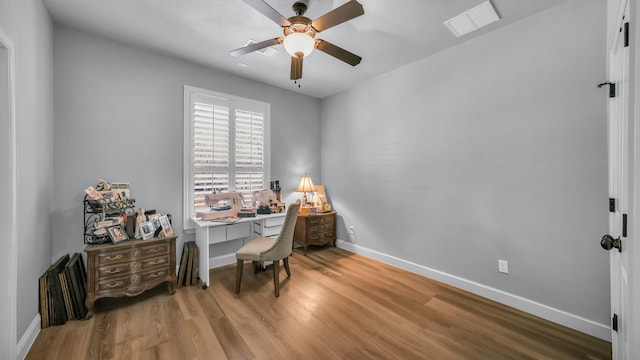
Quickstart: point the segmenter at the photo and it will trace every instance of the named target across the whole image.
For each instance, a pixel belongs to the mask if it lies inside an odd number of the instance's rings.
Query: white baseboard
[[[523,297],[456,276],[449,274],[414,263],[355,244],[338,239],[337,246],[348,251],[362,255],[382,262],[447,284],[506,305],[556,323],[607,341],[611,341],[611,331],[608,325],[595,322],[591,320],[557,309],[548,306]]]
[[[24,360],[40,331],[41,318],[39,314],[36,314],[36,316],[30,324],[18,343],[17,346],[17,359]]]

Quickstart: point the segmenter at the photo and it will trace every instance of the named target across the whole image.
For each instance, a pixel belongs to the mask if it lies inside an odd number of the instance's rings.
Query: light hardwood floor
[[[611,347],[609,343],[434,281],[337,248],[310,248],[306,257],[297,249],[290,259],[291,279],[281,270],[280,298],[275,298],[270,270],[253,275],[252,266],[246,266],[240,295],[234,293],[235,265],[211,270],[211,286],[205,290],[199,287],[180,288],[172,297],[163,285],[135,298],[99,300],[96,304],[97,311],[89,320],[75,321],[41,330],[26,359],[439,359],[611,359]]]

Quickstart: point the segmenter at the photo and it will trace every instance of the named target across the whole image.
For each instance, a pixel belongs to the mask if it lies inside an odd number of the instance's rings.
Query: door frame
[[[640,17],[640,8],[638,0],[629,0],[631,19],[636,20],[630,22],[630,54],[629,65],[630,69],[629,98],[629,107],[631,114],[629,124],[629,131],[633,134],[631,138],[633,149],[630,153],[630,160],[629,173],[631,177],[629,184],[630,197],[631,201],[629,212],[634,215],[629,216],[629,225],[630,235],[634,242],[627,245],[629,260],[631,267],[628,276],[630,301],[628,311],[630,317],[626,320],[629,322],[628,333],[630,339],[640,339],[640,307],[637,303],[640,299],[640,243],[640,219],[639,215],[640,205],[640,160],[640,55],[638,51],[640,47],[640,28],[638,24]],[[631,341],[629,345],[630,354],[640,354],[640,344],[636,341]]]
[[[16,358],[17,354],[17,259],[18,255],[17,248],[17,152],[16,109],[16,94],[15,49],[13,43],[0,27],[0,47],[6,49],[7,55],[7,67],[0,71],[7,71],[8,79],[8,110],[10,132],[7,139],[3,137],[2,141],[9,141],[10,154],[4,154],[0,156],[8,156],[10,179],[10,187],[0,190],[3,199],[9,199],[9,207],[10,215],[8,221],[8,229],[2,229],[1,237],[9,236],[7,247],[2,250],[5,255],[1,257],[3,261],[7,261],[8,269],[2,276],[7,276],[8,291],[3,291],[7,297],[7,306],[1,307],[2,317],[8,319],[6,329],[1,333],[4,338],[0,340],[7,347],[4,351],[10,359]]]

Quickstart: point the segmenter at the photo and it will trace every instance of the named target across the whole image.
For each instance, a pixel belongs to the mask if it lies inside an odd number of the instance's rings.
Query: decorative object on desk
[[[137,230],[137,225],[136,227],[137,220],[137,216],[133,215],[129,215],[125,217],[125,229],[130,239],[136,238],[135,237]]]
[[[271,209],[269,205],[267,204],[262,204],[258,206],[257,213],[260,214],[264,215],[265,214],[269,214],[271,213]]]
[[[236,216],[242,207],[242,197],[240,193],[236,192],[232,192],[226,193],[209,194],[205,196],[204,201],[206,205],[210,207],[210,209],[196,212],[196,217],[205,220],[212,220],[234,216]]]
[[[105,180],[101,179],[100,179],[97,181],[96,190],[100,191],[104,191],[111,190],[111,187],[110,183]]]
[[[301,179],[299,184],[296,190],[296,192],[303,192],[304,194],[302,200],[301,206],[306,208],[307,204],[307,197],[306,193],[309,192],[314,192],[315,190],[311,177],[305,173],[305,174]]]
[[[111,182],[110,185],[111,185],[111,189],[114,193],[118,194],[119,198],[123,200],[129,198],[130,196],[130,184],[127,182]]]
[[[148,218],[148,221],[152,222],[154,227],[154,231],[162,227],[161,226],[159,219],[161,215],[160,213],[154,213],[149,215],[148,214],[147,220]]]
[[[89,195],[93,200],[99,200],[101,199],[101,195],[100,194],[93,186],[89,186],[89,187],[85,189],[85,193]]]
[[[140,207],[137,212],[136,221],[135,220],[136,225],[134,238],[138,239],[142,238],[141,229],[140,225],[146,221],[146,217],[144,212],[145,210],[141,207]]]
[[[327,212],[331,211],[331,206],[328,202],[326,194],[324,185],[314,185],[315,190],[314,203],[316,207],[316,212],[321,212],[319,213]]]
[[[138,230],[137,230],[140,235],[141,240],[146,240],[153,237],[155,232],[154,224],[150,221],[143,221],[142,223],[138,224]]]
[[[122,226],[118,224],[107,228],[106,229],[112,242],[112,243],[116,244],[121,242],[124,241],[129,240],[129,238],[126,233]]]
[[[174,232],[167,216],[168,215],[163,215],[159,217],[159,221],[161,225],[163,232],[165,236],[169,236],[174,235]]]
[[[281,191],[279,180],[275,180],[270,182],[270,188],[274,193],[276,197],[276,199],[279,203],[282,202]]]
[[[251,217],[255,217],[256,215],[256,209],[254,208],[242,208],[238,213],[238,215],[237,216],[241,218]]]

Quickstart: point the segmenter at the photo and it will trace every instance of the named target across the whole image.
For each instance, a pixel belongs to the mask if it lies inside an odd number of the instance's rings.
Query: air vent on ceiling
[[[274,53],[278,51],[278,50],[272,47],[268,47],[261,49],[254,51],[268,57],[271,57]],[[251,39],[247,41],[248,42],[244,45],[246,46],[257,43],[257,41]]]
[[[497,21],[500,19],[490,1],[487,1],[444,22],[448,29],[457,37],[464,35]]]

